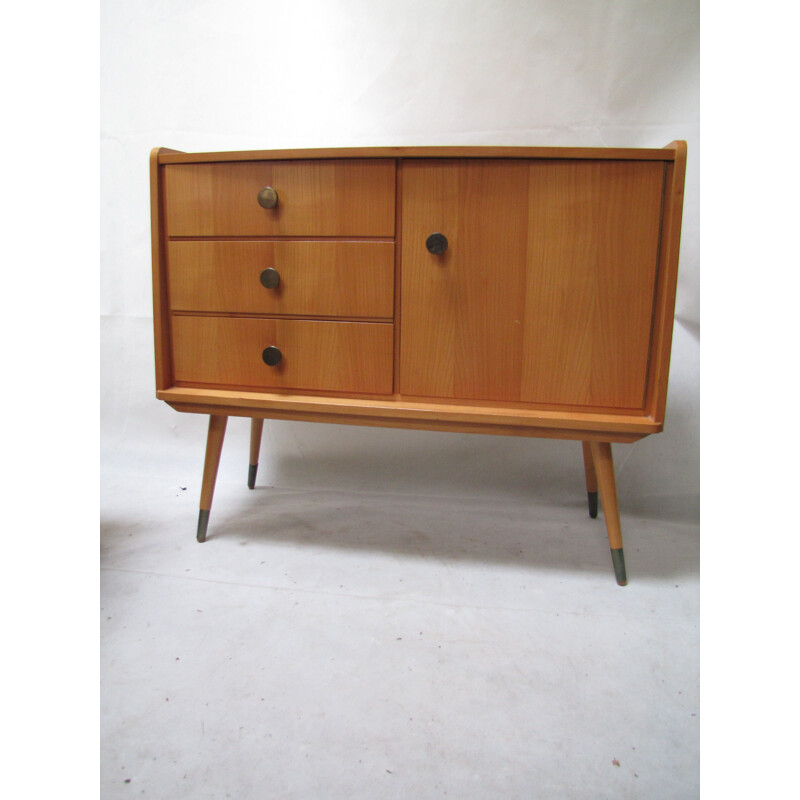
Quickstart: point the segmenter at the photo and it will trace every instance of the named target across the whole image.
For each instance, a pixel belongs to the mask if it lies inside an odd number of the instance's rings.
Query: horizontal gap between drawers
[[[225,312],[178,310],[171,310],[172,316],[211,317],[236,318],[269,319],[308,320],[343,322],[359,322],[381,324],[393,324],[393,319],[389,317],[358,317],[294,314],[263,314],[244,312]]]
[[[386,401],[392,398],[392,393],[383,393],[336,390],[313,389],[297,387],[274,387],[250,386],[243,384],[223,384],[193,381],[180,380],[173,383],[174,387],[186,389],[205,389],[278,395],[294,398],[300,396],[315,397],[346,400],[351,398],[371,400]]]
[[[321,241],[346,242],[371,242],[391,244],[395,243],[395,238],[379,237],[345,236],[296,236],[264,235],[252,234],[254,235],[226,236],[169,236],[168,240],[173,242],[190,241],[292,241],[308,242]]]

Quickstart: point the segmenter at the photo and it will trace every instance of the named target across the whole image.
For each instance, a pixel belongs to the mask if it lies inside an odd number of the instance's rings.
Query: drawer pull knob
[[[265,364],[272,367],[276,366],[282,361],[282,353],[276,346],[269,346],[262,351],[262,358]]]
[[[442,234],[437,232],[430,235],[426,241],[426,247],[431,254],[438,255],[444,254],[448,247],[448,239]]]
[[[263,270],[260,275],[260,281],[263,286],[268,289],[274,289],[278,287],[280,283],[280,273],[274,268],[269,267]]]
[[[273,188],[268,186],[261,189],[258,194],[258,202],[260,206],[267,209],[271,209],[277,206],[278,202],[278,196],[277,191]]]

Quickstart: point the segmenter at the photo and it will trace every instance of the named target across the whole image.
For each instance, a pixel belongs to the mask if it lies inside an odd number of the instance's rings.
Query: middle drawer
[[[394,244],[390,242],[335,241],[184,241],[169,241],[167,258],[170,304],[172,311],[221,312],[392,319],[393,314],[394,280]]]

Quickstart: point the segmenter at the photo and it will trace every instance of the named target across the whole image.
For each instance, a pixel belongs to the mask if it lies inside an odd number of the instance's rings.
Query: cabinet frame
[[[434,147],[279,150],[212,153],[184,153],[166,148],[154,148],[150,156],[153,287],[156,381],[156,396],[179,411],[255,417],[411,428],[587,440],[598,436],[609,442],[629,442],[663,430],[668,383],[677,276],[686,158],[686,142],[676,141],[661,149],[542,147]],[[165,224],[163,168],[170,164],[279,160],[394,158],[401,172],[404,159],[480,158],[648,160],[665,164],[663,215],[659,248],[645,400],[642,412],[594,409],[489,401],[458,402],[416,398],[395,393],[383,399],[317,392],[255,392],[175,386],[172,363],[171,322],[167,273],[167,233]],[[395,230],[395,391],[397,387],[398,348],[403,322],[399,286],[403,241],[401,230]],[[395,213],[399,218],[401,181],[398,175]]]

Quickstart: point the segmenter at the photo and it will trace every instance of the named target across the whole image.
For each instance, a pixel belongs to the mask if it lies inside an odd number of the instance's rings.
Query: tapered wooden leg
[[[208,523],[220,458],[227,422],[228,416],[210,415],[200,502],[200,507],[197,532],[197,541],[205,542]]]
[[[617,583],[623,587],[627,583],[615,480],[611,447],[610,443],[592,441],[590,446],[600,497],[602,502],[612,557]]]
[[[582,442],[583,453],[589,512],[591,518],[596,518],[598,511],[598,504],[597,481],[591,447],[589,442]]]
[[[263,419],[257,418],[251,418],[250,448],[250,453],[248,479],[248,489],[254,489],[256,476],[258,467],[259,456],[263,426]]]

